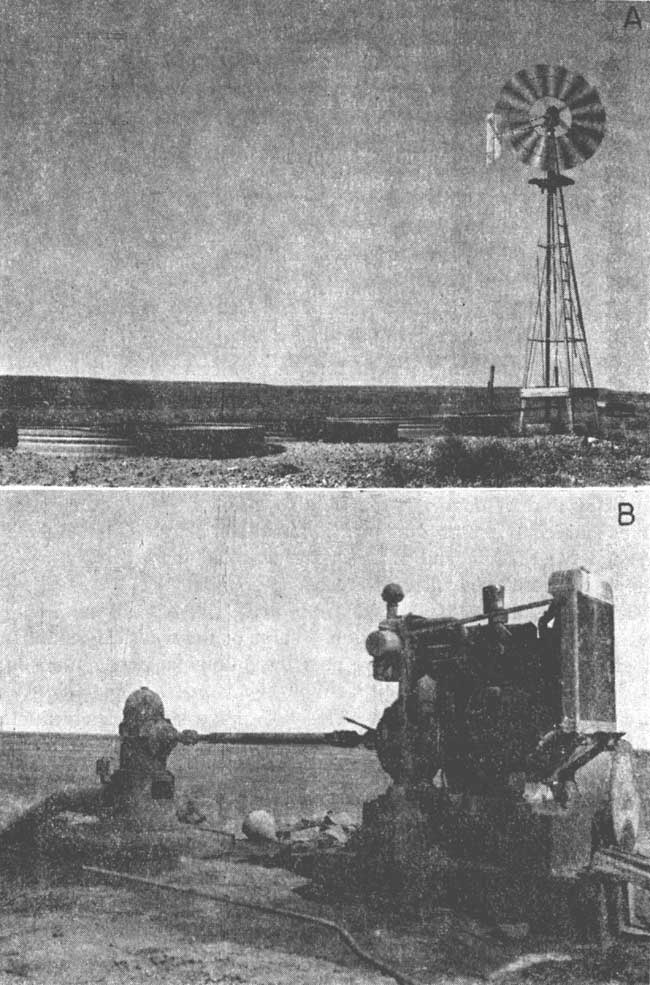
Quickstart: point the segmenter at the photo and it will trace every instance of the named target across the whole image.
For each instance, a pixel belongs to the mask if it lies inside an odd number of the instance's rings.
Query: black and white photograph
[[[650,3],[592,0],[0,0],[0,538],[0,985],[535,985],[650,985],[650,398],[649,263]]]
[[[56,2],[3,2],[1,23],[3,159],[0,207],[2,226],[0,483],[13,485],[393,487],[639,485],[649,476],[648,223],[650,206],[648,6],[607,0],[496,0],[209,0]]]
[[[10,490],[0,497],[4,671],[0,710],[0,858],[3,876],[0,974],[6,982],[225,983],[397,983],[647,982],[649,920],[650,678],[645,657],[650,639],[647,494],[624,504],[612,490],[472,491],[120,491]]]

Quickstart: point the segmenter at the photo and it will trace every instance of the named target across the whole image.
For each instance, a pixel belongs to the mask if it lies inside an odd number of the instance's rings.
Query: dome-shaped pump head
[[[148,688],[143,686],[130,694],[126,699],[123,711],[123,725],[127,731],[135,730],[145,722],[154,721],[164,719],[165,715],[163,702],[159,695]]]

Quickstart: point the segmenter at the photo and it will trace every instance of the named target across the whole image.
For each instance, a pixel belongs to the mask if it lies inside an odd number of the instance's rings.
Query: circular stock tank
[[[325,422],[323,440],[328,443],[387,442],[396,442],[398,438],[398,428],[399,424],[398,420],[388,419],[352,417],[348,418],[326,418]]]
[[[203,459],[212,459],[244,457],[261,453],[265,447],[265,433],[263,427],[241,424],[214,424],[209,423],[143,427],[137,429],[134,436],[139,454],[156,457]]]
[[[163,426],[138,426],[120,430],[81,427],[69,428],[18,428],[17,452],[91,459],[115,459],[136,456],[200,459],[215,459],[248,456],[261,453],[265,446],[265,433],[261,427],[245,425],[194,424]]]
[[[18,428],[17,452],[34,453],[42,455],[65,456],[80,458],[123,458],[135,455],[139,452],[134,442],[122,432],[101,428],[88,428],[84,427],[62,428],[33,427],[35,428]]]

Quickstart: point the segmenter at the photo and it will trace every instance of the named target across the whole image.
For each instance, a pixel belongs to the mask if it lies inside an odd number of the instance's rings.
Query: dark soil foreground
[[[369,985],[392,981],[359,960],[333,932],[278,915],[251,911],[141,886],[109,884],[88,876],[85,882],[60,881],[48,884],[5,884],[0,902],[0,981],[64,985],[94,982],[115,985],[226,983],[249,985]],[[226,859],[182,861],[180,868],[159,878],[201,888],[209,892],[324,917],[347,927],[362,948],[416,982],[463,985],[482,982],[594,985],[601,982],[647,983],[649,946],[630,942],[603,952],[598,946],[529,938],[513,942],[470,919],[446,910],[434,911],[426,920],[398,923],[399,918],[375,915],[359,904],[330,905],[304,898],[304,881],[293,874],[234,856]]]
[[[268,455],[222,460],[154,458],[137,457],[117,460],[97,460],[21,453],[5,450],[0,452],[0,485],[85,486],[175,486],[220,487],[228,486],[333,487],[556,486],[640,485],[650,482],[650,439],[630,437],[619,442],[564,436],[533,438],[462,438],[454,436],[388,444],[332,444],[305,441],[270,446]]]

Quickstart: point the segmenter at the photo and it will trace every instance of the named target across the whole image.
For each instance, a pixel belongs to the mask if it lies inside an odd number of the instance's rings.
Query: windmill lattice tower
[[[540,244],[544,260],[538,267],[537,297],[532,326],[527,341],[525,369],[520,401],[520,430],[525,431],[529,425],[559,426],[570,431],[579,423],[591,431],[598,430],[597,397],[590,359],[565,207],[564,189],[574,185],[574,181],[561,172],[584,162],[598,149],[605,132],[605,112],[597,92],[583,77],[558,66],[541,64],[515,74],[503,87],[494,110],[494,120],[499,136],[505,137],[520,160],[525,164],[542,170],[546,175],[528,180],[545,195],[545,240]]]

